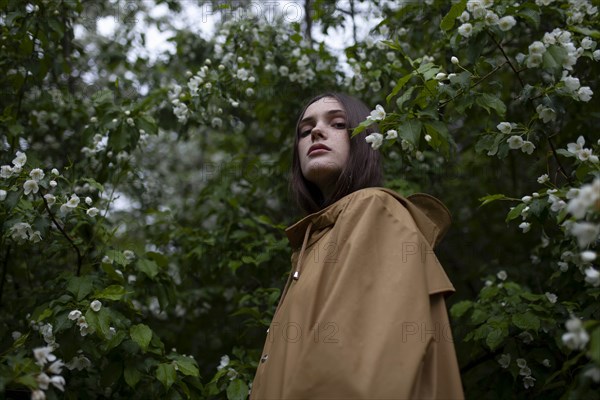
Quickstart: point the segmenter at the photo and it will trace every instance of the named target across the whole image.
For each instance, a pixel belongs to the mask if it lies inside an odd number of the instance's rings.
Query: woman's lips
[[[323,144],[315,144],[309,148],[307,155],[309,155],[316,152],[320,152],[322,152],[321,153],[332,150],[329,147]]]

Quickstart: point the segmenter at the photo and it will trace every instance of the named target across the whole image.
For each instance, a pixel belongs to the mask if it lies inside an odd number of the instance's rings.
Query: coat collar
[[[310,235],[303,247],[309,246],[321,236],[319,233],[329,226],[333,225],[342,211],[346,208],[353,197],[364,190],[381,190],[391,195],[406,207],[415,221],[416,225],[433,248],[438,244],[449,229],[451,222],[451,214],[444,204],[433,196],[423,193],[419,193],[404,197],[390,189],[381,187],[373,187],[359,190],[348,195],[319,211],[308,215],[296,223],[288,227],[285,231],[292,249],[296,250],[303,244],[305,236]],[[310,224],[310,232],[308,230]]]

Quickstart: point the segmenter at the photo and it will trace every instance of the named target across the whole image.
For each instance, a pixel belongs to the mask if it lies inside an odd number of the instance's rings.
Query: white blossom
[[[532,54],[537,54],[541,55],[546,51],[546,47],[545,46],[542,42],[538,41],[534,41],[533,43],[528,46],[529,53]]]
[[[102,305],[102,304],[99,300],[95,300],[90,303],[90,307],[93,311],[97,312],[101,309]]]
[[[42,372],[43,373],[38,374],[35,378],[39,388],[45,390],[47,390],[51,381],[51,379],[46,373]]]
[[[507,31],[513,28],[516,24],[516,19],[512,16],[505,16],[501,18],[500,18],[498,22],[498,27],[503,31]]]
[[[59,171],[57,170],[59,169],[53,168],[51,171],[52,174],[56,176],[60,175]]]
[[[52,362],[56,360],[56,356],[52,354],[53,348],[50,346],[46,346],[44,347],[39,347],[33,349],[34,358],[36,359],[36,363],[40,366],[44,366],[48,362]]]
[[[49,184],[51,187],[55,187],[57,186],[57,182],[55,180],[51,180],[49,183]]]
[[[527,58],[526,66],[529,68],[534,68],[539,67],[542,63],[543,62],[543,58],[541,54],[539,54],[533,53],[535,54],[530,54]]]
[[[523,141],[523,143],[521,147],[521,151],[528,154],[532,154],[535,148],[535,146],[532,142],[525,140],[527,141]]]
[[[577,91],[580,87],[580,82],[578,78],[570,76],[566,76],[561,79],[561,81],[565,83],[565,88],[566,88],[568,92],[573,93]]]
[[[7,192],[4,190],[0,189],[0,201],[4,201],[5,200],[7,196]]]
[[[382,145],[383,141],[383,135],[379,133],[372,133],[365,138],[365,139],[367,143],[370,143],[372,148],[376,150],[377,149]]]
[[[224,368],[228,365],[229,365],[230,359],[228,355],[223,355],[220,360],[220,364],[217,366],[217,370],[220,370]]]
[[[542,361],[542,365],[549,368],[550,366],[551,368],[551,364],[549,359],[545,359]]]
[[[129,250],[124,250],[123,253],[124,257],[128,260],[131,260],[135,259],[135,253],[133,251]]]
[[[496,126],[499,131],[504,134],[510,134],[514,125],[509,122],[501,122]]]
[[[508,143],[510,149],[519,149],[523,146],[524,142],[521,136],[515,135],[514,135],[507,139],[507,143]]]
[[[44,195],[44,198],[48,204],[48,207],[50,207],[55,204],[56,200],[55,196],[49,193]]]
[[[506,271],[502,270],[497,273],[498,280],[499,279],[503,281],[507,279],[507,275]]]
[[[380,121],[386,118],[386,113],[384,109],[381,105],[377,104],[374,110],[372,110],[369,117],[368,118],[372,121]]]
[[[583,86],[582,88],[581,86],[577,92],[580,101],[586,102],[590,101],[593,95],[593,91],[587,86]]]
[[[536,380],[536,379],[529,375],[523,378],[523,381],[525,389],[527,389],[533,387]]]
[[[545,295],[549,302],[553,304],[555,304],[558,298],[556,294],[548,292],[546,292]]]
[[[527,222],[522,222],[519,226],[520,229],[522,229],[523,233],[527,233],[531,228],[531,224]]]
[[[11,236],[15,239],[27,240],[29,238],[28,235],[32,234],[33,230],[31,228],[30,224],[23,222],[18,222],[13,225],[10,229],[11,233]]]
[[[34,180],[26,180],[23,186],[25,195],[29,195],[31,193],[35,194],[39,191],[39,187],[36,181]]]
[[[590,37],[584,37],[581,41],[581,47],[584,49],[588,50],[593,48],[596,44],[595,40],[594,42]]]
[[[44,178],[44,174],[43,170],[39,168],[34,168],[36,169],[32,169],[29,175],[34,181],[38,182]]]
[[[537,178],[537,182],[541,184],[548,182],[549,178],[548,174],[543,174]]]
[[[587,263],[589,263],[595,261],[597,257],[597,253],[595,251],[589,250],[587,250],[580,253],[581,260]]]
[[[469,23],[468,22],[459,26],[458,31],[458,33],[464,37],[468,38],[472,34],[473,26]]]
[[[511,358],[510,354],[502,354],[499,359],[498,362],[502,368],[508,368],[509,364],[510,364]]]
[[[540,119],[545,123],[547,123],[555,120],[556,118],[556,114],[554,110],[552,108],[546,107],[541,104],[536,107],[536,110]]]
[[[45,400],[46,398],[45,392],[43,390],[37,389],[35,390],[33,390],[31,396],[31,400]]]
[[[589,340],[589,336],[582,324],[580,319],[573,316],[565,323],[568,332],[562,335],[562,340],[565,345],[569,348],[573,350],[581,350],[585,347]]]
[[[584,271],[586,276],[585,279],[586,282],[595,287],[596,287],[600,286],[600,272],[592,267],[589,267]]]
[[[59,359],[60,360],[57,360],[50,365],[48,366],[47,371],[53,374],[57,375],[61,374],[62,370],[62,368],[64,365],[63,361]]]
[[[455,65],[458,65],[459,63],[459,59],[457,57],[453,56],[451,58],[451,63]]]
[[[571,225],[570,231],[572,235],[576,237],[578,244],[580,248],[585,248],[590,244],[596,241],[600,232],[600,224],[596,224],[588,222],[576,222]]]
[[[582,150],[585,143],[585,140],[583,136],[579,136],[575,143],[569,143],[567,146],[567,151],[575,155],[579,154],[577,153]]]
[[[27,157],[25,153],[18,151],[16,153],[16,157],[14,158],[12,162],[15,167],[22,167],[26,164],[27,160]]]
[[[589,210],[593,209],[595,204],[600,200],[600,178],[596,178],[591,184],[587,184],[582,186],[577,193],[577,196],[571,199],[567,207],[567,211],[572,214],[575,218],[580,219],[584,217]]]
[[[61,391],[65,392],[64,391],[65,380],[62,376],[56,375],[54,375],[50,380],[53,386],[54,386]]]
[[[398,136],[398,134],[396,130],[389,130],[386,132],[386,136],[385,139],[388,140],[396,139]]]
[[[2,165],[0,168],[0,177],[6,179],[11,177],[13,173],[13,168],[9,165]]]
[[[594,366],[589,369],[583,373],[583,376],[588,377],[594,381],[595,383],[599,383],[600,381],[600,368]]]

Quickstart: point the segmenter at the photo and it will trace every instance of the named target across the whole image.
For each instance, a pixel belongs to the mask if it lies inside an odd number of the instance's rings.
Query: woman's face
[[[346,119],[346,113],[342,105],[335,98],[325,97],[311,104],[306,110],[299,125],[299,137],[298,148],[301,170],[305,178],[319,187],[325,198],[329,197],[334,188],[335,183],[348,160],[350,148],[350,139]]]

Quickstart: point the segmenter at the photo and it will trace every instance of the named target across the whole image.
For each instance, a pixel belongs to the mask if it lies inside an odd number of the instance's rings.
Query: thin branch
[[[544,135],[549,143],[551,150],[560,172],[567,180],[571,185],[572,180],[565,170],[561,163],[557,153],[554,145],[551,139],[544,130]],[[515,74],[520,84],[524,89],[525,85],[521,78],[519,73],[522,71],[517,70],[511,62],[509,58],[505,52],[502,46],[496,39],[488,30],[488,34],[502,53],[504,57]],[[529,100],[533,107],[533,100],[531,97]]]
[[[491,71],[484,76],[479,80],[469,87],[469,91],[470,90],[474,88],[483,82],[506,64],[508,62],[505,62],[500,65],[496,67]],[[464,94],[466,94],[464,90],[460,89],[458,94],[455,96],[443,102],[439,105],[439,108],[443,108],[445,105],[459,97]]]
[[[520,76],[518,71],[515,66],[514,66],[505,52],[502,46],[496,39],[490,31],[487,31],[488,34],[502,53],[505,59],[515,74],[521,86],[521,87],[525,87],[525,85]]]
[[[555,160],[556,160],[559,172],[566,178],[569,184],[573,183],[571,178],[566,172],[564,168],[561,163],[554,145],[552,141],[550,136],[545,133],[544,133],[549,144],[553,155]]]
[[[82,257],[79,248],[66,232],[60,225],[51,211],[47,202],[46,198],[40,194],[43,201],[46,209],[53,223],[56,227],[72,246],[75,250],[77,255],[77,263],[78,265],[76,274],[79,278],[82,264]]]

